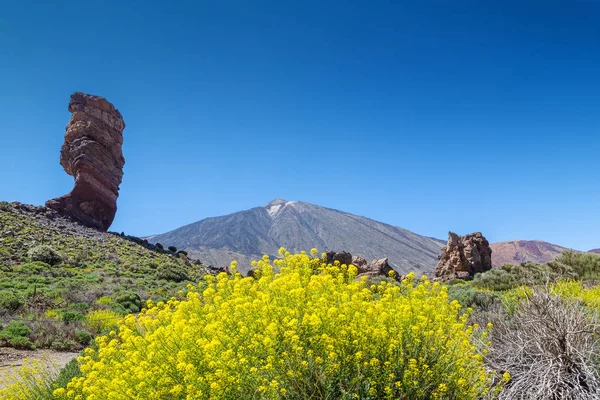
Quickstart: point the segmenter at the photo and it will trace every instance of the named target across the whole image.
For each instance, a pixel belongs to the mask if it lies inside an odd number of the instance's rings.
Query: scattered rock
[[[480,232],[473,233],[463,236],[459,236],[455,233],[449,232],[448,242],[446,246],[442,248],[438,263],[435,272],[435,277],[441,280],[461,279],[465,280],[472,279],[476,273],[483,272],[492,269],[492,262],[491,258],[492,252],[489,243]]]
[[[388,258],[377,259],[372,261],[370,265],[368,264],[367,260],[359,256],[353,256],[347,252],[340,252],[330,251],[326,253],[327,257],[327,263],[332,265],[335,261],[339,261],[342,264],[350,265],[351,264],[357,267],[358,271],[357,277],[367,276],[368,277],[389,277],[390,271],[393,271],[397,280],[401,280],[402,276],[398,272],[393,269],[389,263]]]
[[[332,265],[335,261],[339,261],[340,265],[341,264],[349,265],[352,264],[352,256],[350,253],[346,252],[341,252],[330,251],[326,252],[327,259],[327,263]]]
[[[258,279],[258,275],[256,275],[256,271],[258,270],[254,269],[250,269],[247,274],[246,276],[248,277],[252,277],[253,278]]]
[[[66,129],[65,140],[61,150],[60,162],[66,172],[75,177],[75,185],[71,192],[61,197],[47,201],[46,206],[85,224],[106,232],[114,220],[116,214],[118,193],[123,174],[124,159],[122,154],[123,132],[125,124],[120,113],[112,104],[102,97],[76,92],[72,96],[68,107],[72,115]]]
[[[359,273],[363,273],[368,271],[368,264],[367,260],[362,257],[358,256],[353,256],[351,262],[354,265],[358,268]]]
[[[387,257],[385,258],[377,259],[372,261],[370,265],[366,268],[365,272],[360,273],[360,268],[358,277],[364,276],[371,277],[390,277],[390,272],[394,271],[393,272],[393,277],[400,282],[403,278],[398,272],[393,269],[390,265]]]

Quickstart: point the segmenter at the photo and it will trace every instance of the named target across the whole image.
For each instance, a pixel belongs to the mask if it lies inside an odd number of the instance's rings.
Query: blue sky
[[[197,220],[261,205],[276,197],[315,203],[398,225],[421,234],[445,238],[449,229],[462,234],[481,230],[490,240],[539,239],[578,249],[600,248],[600,1],[493,2],[489,1],[358,2],[280,1],[165,2],[161,1],[48,2],[14,1],[0,4],[0,135],[1,200],[39,204],[70,191],[73,181],[59,166],[59,152],[69,115],[67,106],[71,92],[80,91],[104,96],[121,110],[127,125],[124,135],[125,171],[113,230],[142,235],[164,232]]]

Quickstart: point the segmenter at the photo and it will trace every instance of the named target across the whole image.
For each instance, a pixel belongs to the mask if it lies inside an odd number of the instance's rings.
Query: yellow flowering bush
[[[565,280],[556,283],[552,287],[552,291],[558,295],[566,299],[579,300],[583,302],[586,306],[595,311],[600,311],[600,286],[595,286],[587,287],[582,281],[572,280]]]
[[[120,319],[122,318],[122,315],[109,310],[99,309],[101,310],[90,311],[86,316],[86,323],[89,327],[97,332],[102,332],[109,329],[116,328]]]
[[[87,349],[80,359],[82,376],[75,378],[65,387],[54,391],[54,396],[60,399],[114,400],[125,399],[473,399],[491,396],[491,377],[486,371],[480,351],[473,342],[484,343],[485,330],[467,324],[468,314],[459,316],[460,305],[455,301],[449,303],[446,287],[423,278],[417,282],[412,273],[398,285],[385,280],[374,286],[365,279],[356,279],[357,270],[354,266],[326,265],[321,258],[283,252],[283,258],[272,261],[266,256],[257,263],[254,277],[243,277],[234,271],[233,275],[206,276],[204,282],[197,287],[191,285],[184,299],[149,304],[138,316],[130,315],[120,322],[118,330],[96,340],[97,350]]]

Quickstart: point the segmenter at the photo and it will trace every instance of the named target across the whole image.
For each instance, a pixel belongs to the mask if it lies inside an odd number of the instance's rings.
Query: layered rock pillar
[[[112,104],[102,97],[76,92],[71,97],[68,108],[72,115],[66,129],[65,139],[60,154],[60,163],[66,172],[75,178],[75,183],[71,192],[61,197],[47,201],[45,205],[86,225],[104,231],[108,230],[114,219],[117,209],[117,201],[125,162],[122,152],[124,121],[120,113]]]

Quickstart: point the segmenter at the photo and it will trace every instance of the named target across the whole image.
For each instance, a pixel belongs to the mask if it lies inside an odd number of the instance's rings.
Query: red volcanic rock
[[[492,269],[492,251],[488,242],[483,235],[479,232],[474,233],[463,236],[459,236],[449,231],[448,245],[442,248],[438,263],[436,267],[435,274],[436,278],[443,280],[458,279],[471,279],[476,273],[486,271]]]
[[[112,104],[102,97],[77,92],[72,94],[68,109],[73,114],[66,128],[65,141],[61,149],[60,162],[66,172],[75,177],[75,184],[71,192],[61,197],[47,201],[45,205],[88,226],[107,231],[114,219],[116,213],[118,193],[123,174],[124,158],[122,154],[123,132],[125,124],[120,113]]]

